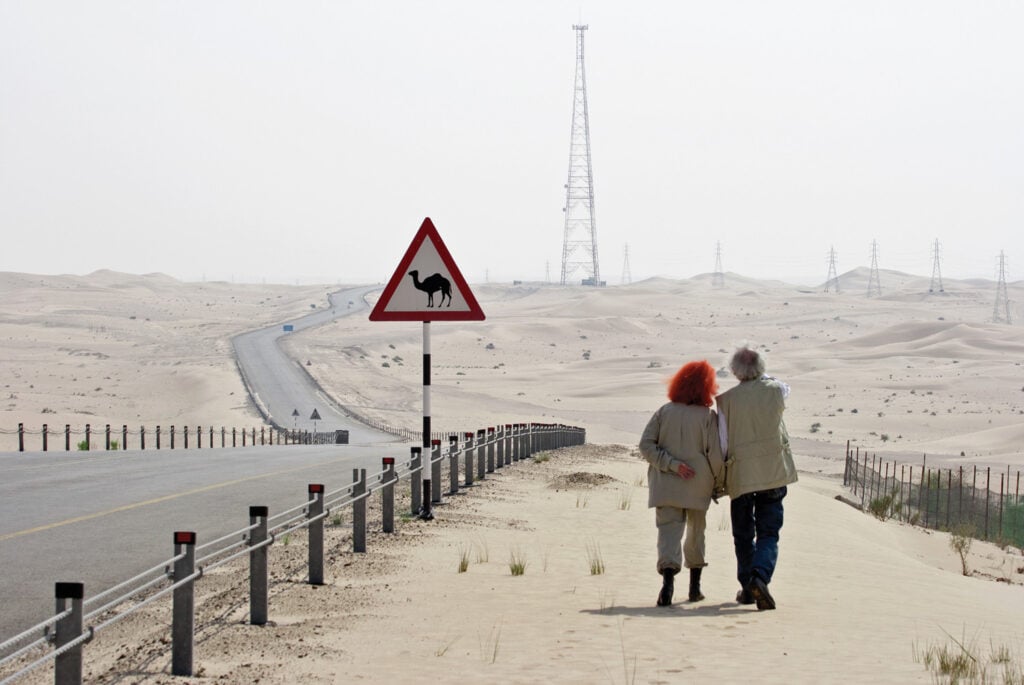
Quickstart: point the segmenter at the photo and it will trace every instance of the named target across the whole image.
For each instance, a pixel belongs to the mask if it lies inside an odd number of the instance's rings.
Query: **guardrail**
[[[55,583],[56,615],[0,643],[0,685],[7,685],[52,662],[56,685],[78,685],[82,682],[83,648],[98,633],[147,605],[172,594],[171,675],[191,676],[194,670],[193,657],[195,605],[195,583],[208,571],[243,556],[249,555],[249,612],[251,625],[266,624],[269,614],[269,549],[277,540],[303,528],[308,529],[308,585],[321,585],[324,581],[324,520],[339,508],[352,506],[352,552],[366,553],[367,500],[373,493],[380,492],[383,533],[395,532],[394,498],[396,485],[406,479],[410,485],[411,515],[422,514],[422,478],[428,468],[431,474],[431,502],[442,502],[442,463],[446,463],[449,471],[449,496],[504,467],[532,457],[537,453],[585,443],[585,429],[566,425],[530,423],[492,427],[462,434],[450,434],[447,454],[443,453],[440,439],[432,439],[428,454],[424,455],[424,447],[411,447],[409,460],[399,465],[390,457],[382,458],[382,470],[368,475],[366,469],[354,469],[351,484],[328,492],[323,483],[309,483],[305,502],[271,516],[267,506],[249,506],[249,525],[200,545],[194,531],[173,532],[173,554],[167,560],[88,599],[82,582]],[[109,613],[129,600],[137,600],[129,609],[114,614]]]
[[[46,452],[51,450],[51,440],[56,441],[58,450],[62,439],[64,451],[78,450],[85,451],[102,449],[107,451],[129,449],[129,435],[133,438],[138,449],[146,450],[149,438],[149,448],[164,449],[215,448],[301,444],[348,444],[349,435],[348,430],[315,431],[277,428],[273,426],[219,428],[196,426],[192,429],[187,425],[179,427],[172,424],[166,431],[160,424],[150,431],[143,425],[137,430],[132,430],[124,423],[119,430],[106,423],[102,429],[93,430],[92,424],[85,424],[84,429],[74,429],[66,423],[63,430],[52,430],[45,422],[39,430],[26,429],[24,423],[19,423],[16,430],[0,429],[0,435],[17,435],[18,452],[26,452],[26,436],[40,435],[41,451]],[[82,436],[81,440],[71,441],[73,436]]]

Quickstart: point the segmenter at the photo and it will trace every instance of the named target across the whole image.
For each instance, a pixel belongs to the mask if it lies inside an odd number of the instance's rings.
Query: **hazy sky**
[[[626,244],[633,281],[650,276],[687,277],[713,270],[716,240],[727,271],[808,283],[825,281],[829,247],[836,247],[839,272],[870,264],[871,240],[878,239],[880,267],[931,275],[933,242],[940,240],[944,277],[995,277],[996,256],[1005,249],[1010,281],[1024,275],[1024,3],[995,1],[617,2],[453,2],[0,0],[0,271],[83,274],[102,267],[140,274],[157,271],[190,280],[374,282],[387,281],[425,216],[430,216],[468,281],[559,278],[575,61],[574,23],[586,22],[587,73],[601,277],[620,283]]]

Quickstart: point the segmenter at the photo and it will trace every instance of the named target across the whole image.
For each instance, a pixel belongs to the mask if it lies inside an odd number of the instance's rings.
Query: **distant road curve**
[[[339,291],[329,295],[330,306],[290,321],[235,336],[232,341],[238,367],[254,404],[269,423],[283,428],[314,429],[312,414],[315,409],[321,418],[315,424],[316,431],[349,430],[349,443],[360,444],[393,441],[394,436],[375,430],[361,423],[327,398],[301,366],[302,361],[293,359],[286,355],[280,344],[282,337],[366,311],[368,306],[364,298],[368,293],[378,290],[381,286],[364,286]],[[291,324],[293,331],[284,331],[284,323]]]

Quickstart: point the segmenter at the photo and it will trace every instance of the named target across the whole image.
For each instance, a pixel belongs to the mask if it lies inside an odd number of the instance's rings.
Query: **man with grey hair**
[[[764,358],[755,350],[744,345],[734,353],[729,367],[740,384],[716,397],[719,416],[719,431],[722,453],[726,460],[726,488],[731,501],[731,519],[737,565],[737,576],[741,587],[736,599],[741,604],[756,604],[759,611],[775,609],[776,603],[768,589],[777,563],[779,532],[783,523],[783,501],[788,485],[798,480],[783,416],[789,385],[765,375]]]

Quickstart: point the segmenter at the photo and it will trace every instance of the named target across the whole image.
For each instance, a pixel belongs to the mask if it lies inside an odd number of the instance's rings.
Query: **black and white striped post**
[[[422,444],[423,448],[421,461],[422,485],[422,497],[419,518],[423,520],[433,520],[431,478],[432,472],[428,465],[431,443],[431,412],[430,403],[431,369],[430,321],[423,321],[423,413]]]

